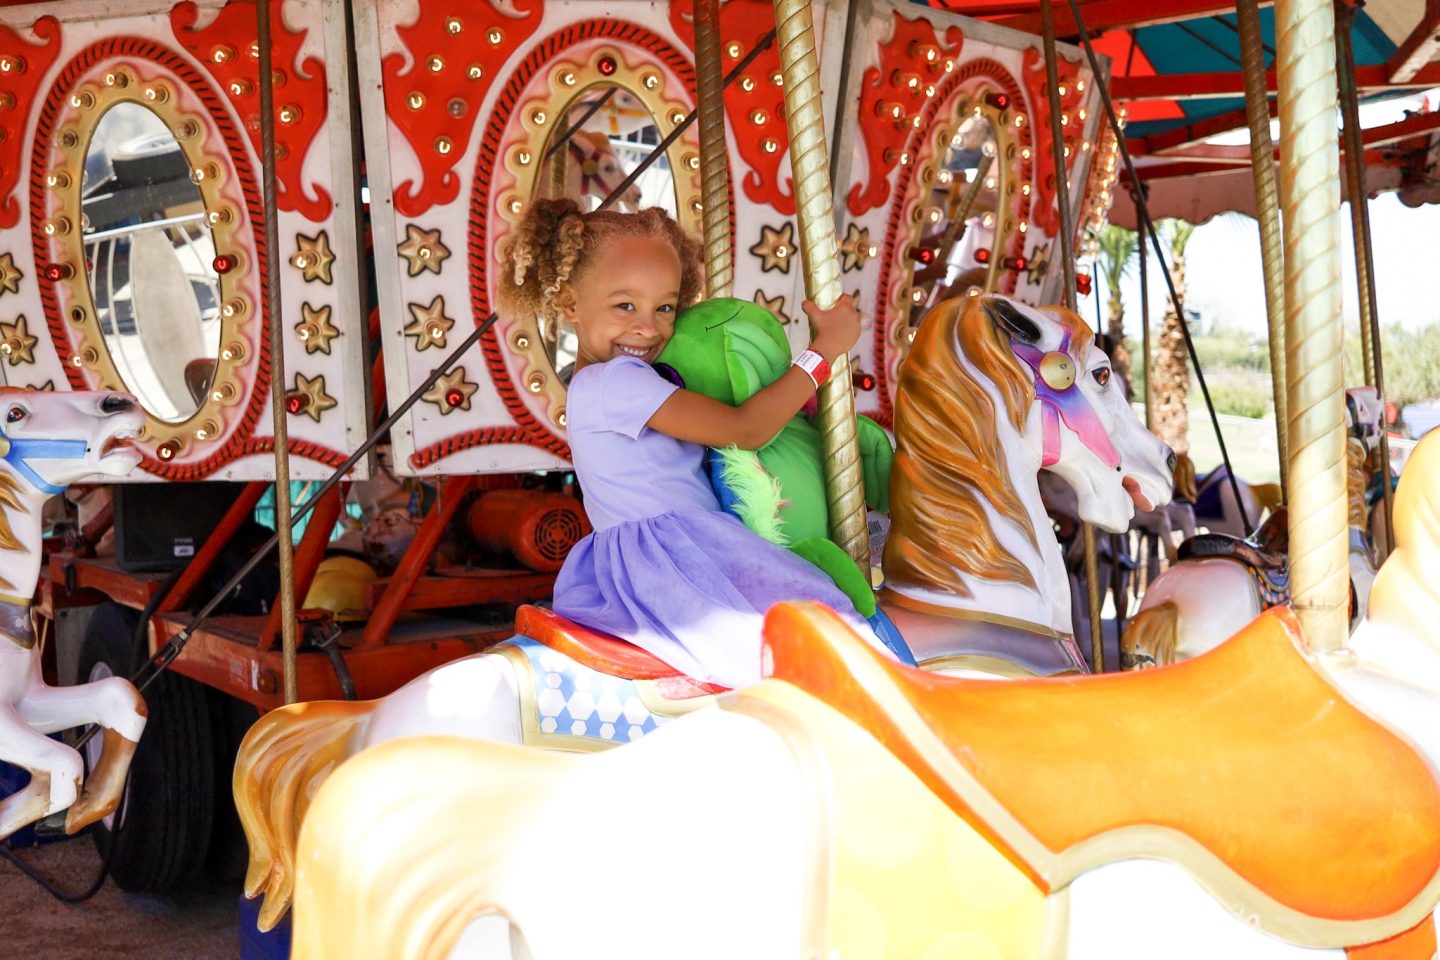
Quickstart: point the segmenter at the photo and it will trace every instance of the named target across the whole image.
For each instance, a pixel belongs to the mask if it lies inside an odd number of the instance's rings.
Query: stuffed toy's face
[[[730,298],[719,298],[700,302],[681,313],[676,319],[674,335],[656,360],[671,367],[683,381],[685,387],[736,407],[784,374],[791,363],[790,348],[781,324],[769,311],[752,302]]]

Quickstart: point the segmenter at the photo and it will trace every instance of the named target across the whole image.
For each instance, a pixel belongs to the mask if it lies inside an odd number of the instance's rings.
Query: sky
[[[1440,322],[1440,205],[1429,204],[1416,208],[1405,207],[1393,193],[1383,193],[1369,203],[1374,251],[1377,304],[1383,324],[1398,322],[1411,330]],[[1237,213],[1217,217],[1197,228],[1186,251],[1186,307],[1201,314],[1202,327],[1217,324],[1260,336],[1267,329],[1258,227],[1254,219]],[[1343,204],[1340,216],[1343,310],[1348,324],[1358,324],[1357,290],[1349,204]],[[1427,95],[1432,108],[1440,101],[1440,89],[1422,95],[1362,106],[1361,126],[1369,127],[1402,119],[1404,109],[1415,109]],[[1168,294],[1153,252],[1149,261],[1151,318],[1157,324],[1164,311]],[[1121,282],[1128,317],[1139,315],[1138,269]],[[1096,313],[1094,294],[1081,299],[1080,312],[1093,323]],[[1243,131],[1213,142],[1244,143],[1249,140]],[[1097,295],[1108,300],[1108,289],[1102,280],[1094,285]]]

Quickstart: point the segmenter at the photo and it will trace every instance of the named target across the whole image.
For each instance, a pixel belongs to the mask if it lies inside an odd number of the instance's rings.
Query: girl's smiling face
[[[594,250],[579,271],[561,286],[554,301],[563,316],[576,328],[578,341],[577,368],[588,363],[602,363],[621,355],[633,356],[652,363],[672,336],[679,305],[681,266],[678,253],[666,241],[647,236],[613,237]]]

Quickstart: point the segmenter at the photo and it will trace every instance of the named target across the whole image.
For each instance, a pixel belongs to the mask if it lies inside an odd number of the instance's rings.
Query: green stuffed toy
[[[829,538],[820,431],[798,413],[759,451],[744,451],[734,447],[711,451],[711,478],[722,505],[759,535],[789,549],[822,569],[853,602],[858,612],[868,619],[877,613],[872,586],[848,555]],[[687,388],[736,407],[783,375],[791,364],[791,350],[780,323],[768,310],[745,300],[721,298],[702,302],[679,314],[674,335],[656,361],[674,370]],[[872,509],[887,511],[889,476],[894,452],[888,436],[880,426],[864,416],[857,418],[866,501]]]

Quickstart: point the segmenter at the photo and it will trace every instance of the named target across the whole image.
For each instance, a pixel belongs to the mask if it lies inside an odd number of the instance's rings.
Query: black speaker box
[[[187,564],[239,496],[244,484],[231,482],[204,482],[200,483],[159,483],[121,484],[113,486],[116,560],[121,569],[131,572],[167,571]]]

